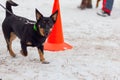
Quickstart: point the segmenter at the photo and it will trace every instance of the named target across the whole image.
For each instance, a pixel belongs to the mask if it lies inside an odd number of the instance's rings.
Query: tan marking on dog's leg
[[[10,40],[8,48],[9,46],[9,52],[12,57],[15,57],[16,56],[13,51],[12,48],[12,42],[16,37],[16,36],[12,31],[10,34]]]
[[[40,49],[38,49],[38,52],[40,57],[40,61],[44,61],[44,59],[45,61],[44,56]]]
[[[44,55],[43,54],[39,48],[38,51],[40,57],[40,61],[44,64],[49,64],[49,62],[45,61]]]

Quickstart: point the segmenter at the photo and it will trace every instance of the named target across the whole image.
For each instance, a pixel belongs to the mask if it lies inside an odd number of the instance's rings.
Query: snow
[[[16,39],[13,43],[13,48],[17,56],[16,58],[12,58],[9,54],[6,47],[6,43],[2,32],[2,28],[0,28],[0,60],[0,79],[5,80],[120,80],[120,26],[120,2],[119,0],[115,0],[113,9],[112,13],[110,17],[103,17],[99,16],[96,14],[97,10],[101,9],[101,1],[98,9],[95,8],[95,4],[96,0],[93,0],[93,9],[89,9],[83,10],[78,9],[77,6],[80,4],[81,0],[59,0],[60,2],[61,9],[61,13],[64,37],[65,42],[66,42],[74,47],[73,48],[68,50],[55,52],[47,51],[45,51],[45,58],[51,63],[49,64],[44,64],[40,63],[39,58],[39,56],[36,48],[28,48],[29,53],[27,57],[23,57],[20,53],[20,44],[19,39]],[[28,0],[17,0],[13,0],[19,4],[19,6],[14,8],[13,9],[15,14],[25,17],[29,19],[35,20],[35,8],[36,8],[45,16],[49,16],[51,13],[53,5],[53,0]],[[4,21],[5,13],[4,9],[0,7],[0,24],[1,26],[3,19]],[[0,3],[4,5],[6,0],[0,0]]]

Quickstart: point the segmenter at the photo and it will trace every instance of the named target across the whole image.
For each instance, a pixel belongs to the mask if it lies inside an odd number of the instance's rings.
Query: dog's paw
[[[12,56],[14,58],[17,56],[15,54],[10,56]]]
[[[46,61],[42,61],[42,64],[49,64],[51,62]]]
[[[27,52],[23,52],[23,50],[21,50],[20,53],[24,56],[26,57],[27,56]]]
[[[17,56],[16,55],[13,51],[8,51],[8,52],[13,58]]]

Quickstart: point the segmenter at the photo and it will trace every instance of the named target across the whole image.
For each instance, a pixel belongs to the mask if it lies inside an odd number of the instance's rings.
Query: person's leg
[[[113,5],[114,0],[103,0],[103,5],[102,10],[108,14],[109,14],[110,16],[111,12]]]
[[[111,12],[113,6],[114,0],[103,0],[103,4],[102,9],[100,12],[97,12],[98,15],[105,17],[110,16]]]

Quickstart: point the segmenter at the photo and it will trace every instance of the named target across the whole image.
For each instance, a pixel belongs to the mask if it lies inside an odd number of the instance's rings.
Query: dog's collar
[[[33,29],[35,31],[37,31],[37,28],[35,23]]]

